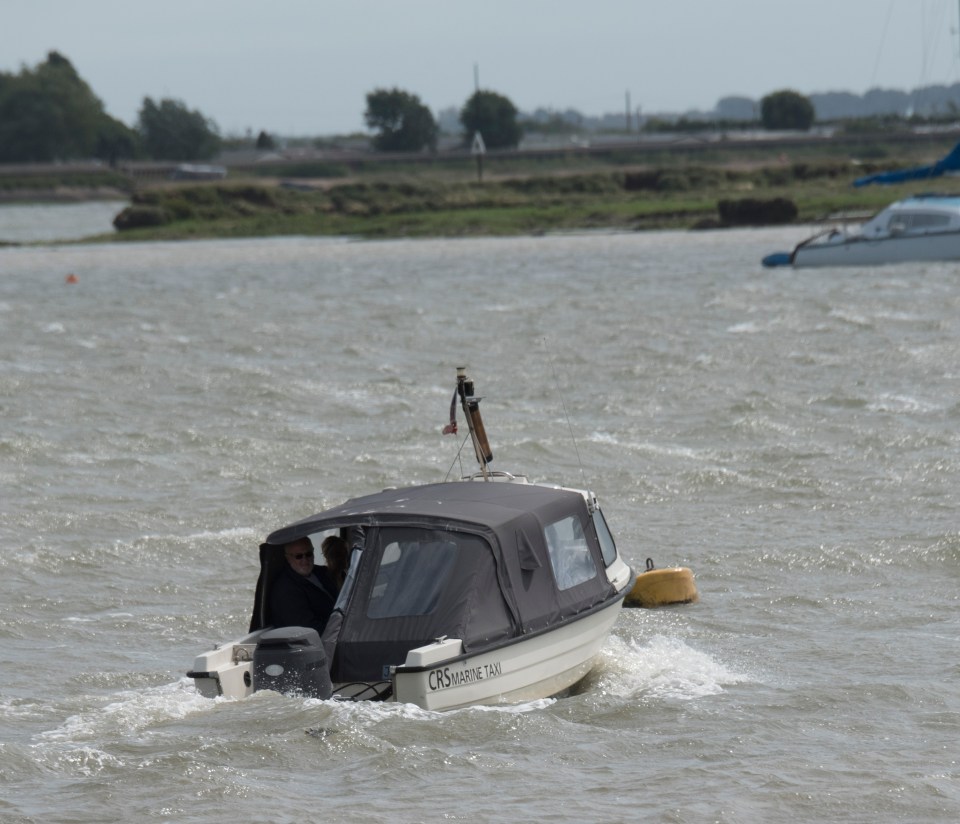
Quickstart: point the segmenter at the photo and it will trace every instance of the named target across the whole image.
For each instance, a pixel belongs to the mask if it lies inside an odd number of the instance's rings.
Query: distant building
[[[180,164],[170,173],[170,178],[176,180],[208,180],[223,179],[228,175],[225,166],[202,164]]]

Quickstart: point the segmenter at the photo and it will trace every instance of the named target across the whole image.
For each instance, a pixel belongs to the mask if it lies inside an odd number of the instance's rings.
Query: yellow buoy
[[[654,607],[663,605],[692,603],[698,600],[698,594],[691,569],[683,567],[677,567],[661,569],[655,569],[651,559],[647,559],[646,571],[638,575],[636,582],[624,601],[624,607]]]

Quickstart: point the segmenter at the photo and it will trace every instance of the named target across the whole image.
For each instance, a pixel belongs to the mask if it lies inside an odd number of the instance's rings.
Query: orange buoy
[[[637,576],[635,584],[624,600],[624,607],[653,607],[665,605],[693,603],[699,598],[693,575],[690,569],[682,567],[655,569],[651,559],[647,559],[646,570]]]
[[[71,273],[66,276],[65,281],[68,284],[74,284],[78,283],[79,279],[75,274]]]

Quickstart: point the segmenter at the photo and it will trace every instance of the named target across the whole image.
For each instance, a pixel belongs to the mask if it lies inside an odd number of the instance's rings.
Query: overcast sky
[[[366,94],[374,89],[397,87],[417,95],[432,111],[461,106],[474,90],[475,68],[481,87],[508,96],[520,110],[573,108],[588,116],[625,111],[628,91],[633,108],[648,113],[712,109],[721,97],[736,95],[757,99],[785,87],[807,94],[829,91],[864,92],[873,86],[908,91],[919,86],[960,82],[958,3],[950,0],[589,0],[186,0],[0,0],[0,71],[15,72],[43,61],[51,49],[66,55],[113,116],[133,126],[144,97],[177,99],[213,120],[225,136],[261,131],[293,137],[362,131]]]

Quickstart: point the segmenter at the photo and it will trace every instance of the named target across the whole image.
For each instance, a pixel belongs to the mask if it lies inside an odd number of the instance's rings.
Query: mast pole
[[[457,367],[457,389],[477,459],[484,479],[489,480],[488,464],[492,461],[493,457],[487,438],[479,409],[480,398],[474,396],[474,385],[472,380],[467,377],[465,367]]]

